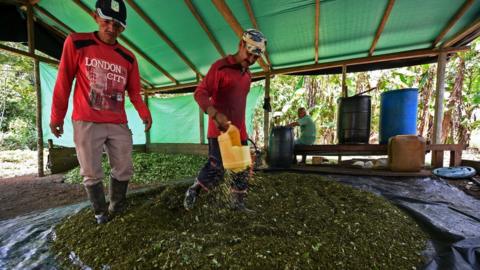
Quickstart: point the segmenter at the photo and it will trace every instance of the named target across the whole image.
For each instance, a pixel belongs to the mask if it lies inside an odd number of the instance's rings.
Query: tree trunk
[[[445,144],[449,143],[448,140],[450,136],[449,136],[452,129],[452,114],[450,110],[446,111],[445,111],[443,120],[442,125],[442,131],[441,142]]]
[[[458,58],[459,62],[457,68],[456,76],[455,80],[454,89],[452,94],[455,103],[452,104],[452,109],[454,113],[453,116],[454,116],[453,127],[456,134],[453,134],[453,139],[458,142],[465,141],[466,131],[464,126],[462,123],[462,117],[466,116],[464,115],[465,108],[462,96],[462,92],[464,79],[465,69],[465,61],[461,54]]]
[[[419,135],[425,137],[427,137],[426,136],[428,132],[428,128],[427,127],[426,131],[425,128],[429,124],[428,122],[429,118],[427,117],[429,110],[429,102],[432,98],[433,90],[433,84],[435,76],[434,69],[430,68],[426,71],[427,81],[424,85],[420,91],[421,93],[422,108],[420,112]]]
[[[312,76],[307,76],[309,77],[305,77],[305,83],[307,90],[307,100],[306,98],[307,104],[307,110],[309,110],[315,106],[315,102],[318,90],[317,83],[316,79]]]

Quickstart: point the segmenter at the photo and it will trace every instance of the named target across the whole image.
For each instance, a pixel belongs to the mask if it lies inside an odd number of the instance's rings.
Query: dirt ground
[[[41,178],[31,175],[20,176],[0,179],[0,220],[11,218],[38,210],[45,210],[51,208],[74,203],[82,201],[86,199],[86,195],[82,185],[75,185],[63,183],[62,180],[63,174],[56,174]]]
[[[85,201],[87,200],[87,196],[82,184],[68,184],[63,182],[63,174],[58,174],[50,175],[40,178],[34,174],[19,176],[8,178],[0,178],[0,220],[12,218],[32,212],[42,210],[53,208]],[[129,190],[133,190],[149,186],[135,185],[129,185]]]

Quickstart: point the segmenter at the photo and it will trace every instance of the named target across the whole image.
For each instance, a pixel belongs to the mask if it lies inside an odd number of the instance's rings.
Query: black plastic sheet
[[[429,260],[422,268],[426,270],[447,269],[480,269],[480,200],[466,194],[461,190],[440,178],[399,178],[389,177],[385,178],[360,176],[330,175],[329,177],[340,182],[384,197],[410,214],[431,237],[430,248],[426,249],[425,254]]]
[[[0,269],[17,269],[21,270],[28,269],[60,269],[56,263],[54,254],[52,254],[49,248],[49,243],[53,240],[54,236],[53,229],[56,224],[65,217],[74,214],[89,204],[83,203],[63,207],[55,208],[40,212],[36,212],[11,219],[0,221]]]
[[[424,254],[429,260],[422,268],[426,270],[449,269],[467,270],[472,269],[480,269],[480,200],[473,198],[457,188],[438,178],[389,178],[338,175],[329,175],[328,178],[384,197],[410,214],[431,237]],[[53,255],[48,248],[48,244],[52,237],[52,228],[64,217],[75,213],[89,203],[84,203],[48,210],[44,212],[34,213],[8,220],[0,221],[0,269],[58,269]]]

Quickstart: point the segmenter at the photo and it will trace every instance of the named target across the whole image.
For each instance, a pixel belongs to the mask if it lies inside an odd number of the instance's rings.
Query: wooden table
[[[294,150],[294,155],[315,155],[348,156],[356,155],[354,156],[383,155],[388,155],[388,145],[372,144],[354,144],[350,145],[344,144],[339,145],[295,145]],[[450,162],[449,166],[460,166],[461,162],[462,151],[466,149],[466,145],[460,144],[426,144],[426,151],[432,151],[432,158],[431,160],[432,168],[443,167],[443,163],[444,151],[450,151]]]

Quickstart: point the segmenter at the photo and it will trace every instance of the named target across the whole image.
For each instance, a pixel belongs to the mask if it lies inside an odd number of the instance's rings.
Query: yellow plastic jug
[[[218,139],[223,165],[225,169],[231,170],[235,172],[239,172],[244,170],[251,165],[251,159],[250,150],[248,146],[241,145],[240,132],[238,128],[234,125],[230,124],[226,132],[222,132],[218,137]]]

